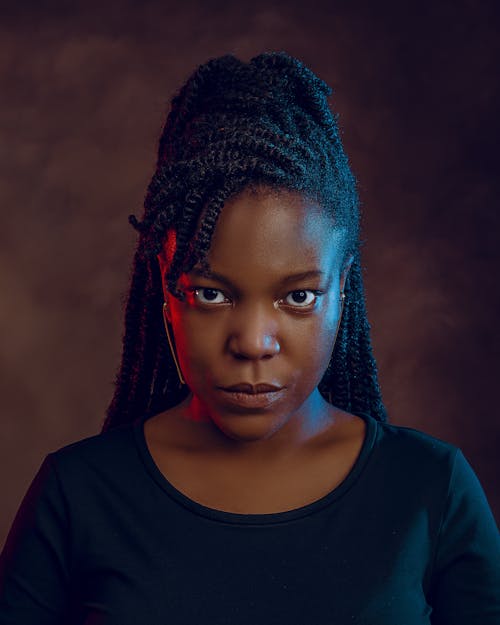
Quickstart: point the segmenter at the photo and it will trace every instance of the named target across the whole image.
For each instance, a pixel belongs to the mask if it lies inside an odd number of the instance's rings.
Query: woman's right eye
[[[193,294],[195,302],[203,304],[219,304],[224,303],[225,298],[222,292],[218,289],[213,288],[209,287],[193,287],[189,289]],[[219,297],[219,300],[217,299],[218,295],[222,297],[222,301]]]

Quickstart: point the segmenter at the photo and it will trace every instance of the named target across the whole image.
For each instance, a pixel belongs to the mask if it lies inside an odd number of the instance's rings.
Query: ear
[[[354,260],[354,256],[350,255],[346,261],[343,268],[340,280],[340,286],[341,292],[343,292],[345,287],[345,283],[347,278],[348,273],[351,267]]]

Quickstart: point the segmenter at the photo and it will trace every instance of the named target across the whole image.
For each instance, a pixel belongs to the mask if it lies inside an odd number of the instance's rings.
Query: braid
[[[218,218],[225,201],[247,188],[267,187],[298,192],[319,203],[332,218],[336,228],[344,228],[344,261],[351,254],[355,257],[345,283],[345,304],[336,342],[329,365],[318,387],[325,398],[346,411],[368,413],[380,421],[387,420],[371,345],[361,268],[359,233],[359,204],[355,181],[340,139],[336,118],[328,104],[331,88],[298,60],[283,52],[262,54],[245,63],[230,55],[212,59],[195,71],[174,97],[159,142],[156,170],[147,189],[142,222],[131,214],[129,221],[139,234],[125,316],[122,361],[115,380],[115,391],[103,425],[103,431],[132,421],[145,414],[154,414],[182,401],[189,389],[178,389],[177,371],[169,349],[162,318],[163,289],[157,256],[163,249],[168,231],[174,230],[176,239],[175,250],[164,279],[167,290],[179,300],[184,300],[184,293],[177,288],[178,278],[198,263],[208,270],[207,255]]]

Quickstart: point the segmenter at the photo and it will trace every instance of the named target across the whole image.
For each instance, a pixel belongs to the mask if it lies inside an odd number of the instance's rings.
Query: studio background
[[[76,0],[70,3],[40,1],[3,5],[0,23],[0,194],[2,218],[0,256],[2,346],[0,353],[2,412],[0,444],[1,472],[0,545],[4,541],[19,504],[45,455],[64,445],[99,432],[113,389],[114,374],[120,362],[123,312],[137,235],[126,219],[131,212],[140,217],[147,185],[154,171],[158,138],[173,94],[199,64],[228,52],[246,60],[263,51],[284,50],[300,59],[334,88],[332,102],[361,195],[364,275],[368,314],[384,400],[392,423],[416,428],[460,446],[481,481],[498,522],[500,512],[497,396],[499,385],[499,276],[498,84],[499,32],[495,1],[419,2],[287,2],[117,1]]]

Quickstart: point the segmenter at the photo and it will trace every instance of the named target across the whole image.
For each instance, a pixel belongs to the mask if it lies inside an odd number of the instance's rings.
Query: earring
[[[168,321],[166,315],[166,311],[167,305],[164,301],[163,308],[163,318],[166,332],[171,352],[177,371],[179,378],[181,386],[185,384],[175,353],[175,352],[168,328]]]
[[[340,325],[343,309],[345,298],[346,297],[344,292],[342,292],[341,291],[339,300],[341,305],[341,309],[337,326],[335,334],[334,342],[333,343],[335,347],[337,336]],[[328,398],[329,403],[331,404],[333,403],[332,394],[331,390],[325,392]]]
[[[339,300],[341,304],[339,318],[336,329],[333,343],[335,347],[335,345],[337,338],[338,332],[340,327],[343,310],[344,303],[345,297],[345,293],[341,292]]]

